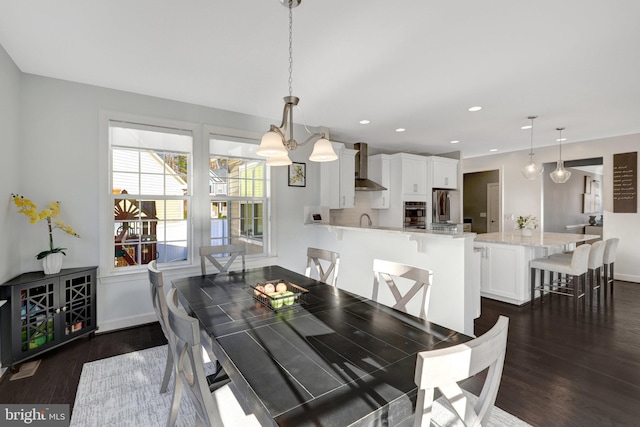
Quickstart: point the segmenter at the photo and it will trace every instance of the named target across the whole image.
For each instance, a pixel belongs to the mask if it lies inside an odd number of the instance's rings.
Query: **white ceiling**
[[[328,126],[333,139],[350,143],[363,141],[378,149],[439,154],[459,150],[467,157],[489,154],[490,147],[503,152],[529,148],[530,132],[522,129],[528,115],[539,115],[534,124],[534,146],[556,145],[557,126],[566,126],[567,143],[640,132],[640,0],[540,0],[527,2],[516,0],[383,1],[377,0],[306,0],[293,11],[294,27],[293,94],[302,98],[294,120],[313,126]],[[0,0],[0,43],[23,72],[145,94],[270,118],[276,125],[280,122],[284,96],[288,94],[288,11],[278,0],[210,1],[199,0]],[[484,107],[479,113],[466,111],[475,104]],[[403,134],[393,131],[399,126],[408,129]],[[364,126],[357,122],[368,118],[372,123]]]

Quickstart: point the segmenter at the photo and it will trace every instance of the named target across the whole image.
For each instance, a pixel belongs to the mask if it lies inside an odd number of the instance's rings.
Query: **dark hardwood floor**
[[[640,426],[640,284],[617,281],[613,298],[580,312],[575,316],[570,298],[555,296],[552,301],[532,309],[528,306],[518,307],[486,299],[482,300],[482,316],[476,320],[476,333],[480,335],[490,328],[501,314],[510,318],[507,354],[497,405],[533,425],[542,427],[557,426],[596,427],[605,426]],[[167,343],[159,326],[157,323],[78,340],[43,355],[41,364],[34,376],[9,382],[10,373],[5,373],[0,382],[0,403],[68,403],[73,405],[83,363]],[[471,380],[464,386],[477,394],[480,382]]]

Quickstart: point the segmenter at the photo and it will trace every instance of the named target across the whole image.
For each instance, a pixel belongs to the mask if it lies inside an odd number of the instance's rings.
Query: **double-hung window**
[[[111,120],[109,124],[109,136],[111,205],[113,209],[113,265],[116,270],[130,269],[156,260],[160,263],[171,263],[189,260],[191,220],[190,210],[193,140],[192,132],[188,130],[152,126]]]
[[[210,206],[210,245],[214,246],[241,243],[245,243],[248,255],[264,255],[268,254],[267,206],[268,200],[267,169],[264,159],[255,154],[257,143],[248,143],[226,137],[211,135],[209,142],[209,169],[208,173]]]

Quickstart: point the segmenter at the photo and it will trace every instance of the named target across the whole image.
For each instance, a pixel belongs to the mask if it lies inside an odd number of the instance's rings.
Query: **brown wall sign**
[[[637,152],[614,154],[613,159],[613,212],[618,213],[637,213],[637,192],[638,188],[637,165]]]

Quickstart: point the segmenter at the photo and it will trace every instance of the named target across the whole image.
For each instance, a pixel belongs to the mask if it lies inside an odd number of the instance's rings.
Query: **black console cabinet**
[[[57,274],[46,275],[42,272],[25,273],[0,286],[0,299],[8,302],[0,307],[0,320],[1,358],[3,366],[10,367],[74,339],[94,333],[97,328],[96,311],[96,277],[97,267],[63,269]]]

